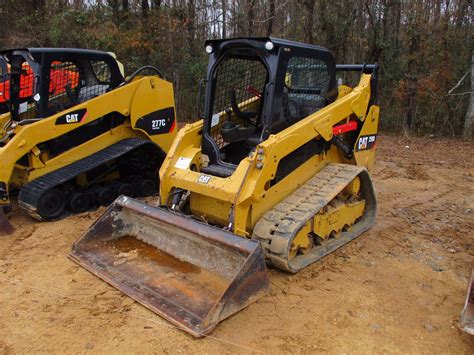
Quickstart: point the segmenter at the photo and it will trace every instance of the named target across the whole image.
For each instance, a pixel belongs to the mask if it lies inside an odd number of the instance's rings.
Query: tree
[[[254,14],[255,6],[254,0],[247,0],[247,28],[248,36],[253,36],[254,32],[255,12]]]
[[[151,64],[159,67],[174,81],[178,112],[181,117],[191,116],[194,100],[188,100],[196,95],[198,79],[203,77],[207,66],[207,57],[201,48],[204,41],[210,38],[249,36],[272,36],[321,45],[330,49],[339,63],[360,63],[378,61],[380,65],[379,86],[379,101],[383,114],[380,124],[382,129],[399,132],[459,135],[472,136],[473,96],[474,84],[465,80],[457,87],[458,82],[472,65],[473,3],[468,0],[355,0],[351,1],[337,0],[124,0],[0,0],[0,14],[3,26],[0,35],[0,47],[59,46],[92,48],[115,51],[129,73],[142,65]],[[353,84],[357,83],[356,75],[337,73]],[[456,85],[456,93],[448,93]]]
[[[313,34],[314,22],[313,18],[314,14],[315,0],[300,0],[304,7],[303,22],[303,26],[304,34],[303,41],[310,44],[313,44]]]
[[[267,22],[267,30],[266,32],[267,36],[271,36],[272,35],[273,27],[273,23],[275,15],[275,0],[269,0],[268,3],[269,8]]]
[[[471,56],[470,85],[470,99],[463,127],[463,137],[467,139],[472,139],[474,136],[474,50]]]

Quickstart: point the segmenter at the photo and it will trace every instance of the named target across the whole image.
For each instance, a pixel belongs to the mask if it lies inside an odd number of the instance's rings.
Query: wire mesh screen
[[[106,85],[110,85],[111,81],[112,74],[111,73],[110,67],[106,62],[102,61],[91,61],[91,66],[94,77],[98,84]]]
[[[257,125],[260,113],[261,101],[268,75],[265,65],[259,60],[245,59],[228,56],[221,61],[216,71],[216,79],[215,92],[212,113],[212,128],[211,135],[217,145],[221,148],[227,145],[220,133],[220,128],[223,122],[228,120],[238,125]],[[227,115],[224,111],[232,108],[232,100],[236,103],[240,111],[247,113],[256,113],[249,119],[240,118],[234,113]]]
[[[77,96],[80,77],[80,72],[78,67],[75,63],[67,61],[55,61],[51,63],[49,79],[49,100],[48,104],[49,114],[53,114],[68,108],[77,104],[78,102]]]
[[[7,92],[7,90],[9,91],[9,83],[7,71],[7,65],[5,61],[0,56],[0,114],[2,114],[8,111],[8,107],[7,105],[9,98],[9,92]]]
[[[77,102],[81,103],[94,98],[102,95],[107,92],[111,85],[111,78],[112,76],[109,64],[103,61],[90,61],[91,71],[90,75],[87,70],[81,68],[81,74],[80,86],[76,92],[78,96]]]
[[[19,76],[19,88],[14,88],[10,86],[10,95],[12,95],[12,91],[17,92],[13,95],[16,95],[18,104],[18,115],[20,119],[30,119],[36,117],[36,104],[34,99],[35,89],[35,76],[33,71],[29,64],[25,60],[21,65]]]
[[[289,122],[293,123],[317,111],[326,105],[327,101],[326,97],[330,81],[330,77],[327,65],[322,61],[317,59],[304,57],[292,57],[289,61],[285,78],[285,93],[283,101],[284,108],[283,112]]]
[[[92,61],[84,63],[62,62],[56,61],[51,64],[49,93],[50,93],[48,106],[50,115],[66,109],[104,94],[109,89],[111,81],[111,74],[110,67],[106,62],[100,61]]]

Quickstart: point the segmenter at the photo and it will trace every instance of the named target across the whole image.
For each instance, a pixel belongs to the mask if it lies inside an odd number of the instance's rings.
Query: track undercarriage
[[[261,242],[266,252],[267,261],[272,265],[289,272],[297,272],[308,265],[315,262],[321,258],[354,239],[373,225],[375,219],[376,203],[371,181],[366,170],[360,167],[342,164],[330,164],[300,188],[265,214],[255,227],[252,238]]]
[[[156,175],[163,159],[152,143],[146,140],[134,138],[121,141],[86,158],[37,179],[22,188],[19,195],[19,205],[34,218],[40,220],[49,220],[61,218],[69,213],[79,213],[98,206],[107,206],[115,200],[119,195],[133,196],[148,196],[157,192],[157,186]]]

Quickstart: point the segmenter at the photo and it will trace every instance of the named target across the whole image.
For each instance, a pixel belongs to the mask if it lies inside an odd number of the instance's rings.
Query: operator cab
[[[206,51],[210,56],[207,79],[202,152],[209,157],[208,167],[203,168],[203,172],[223,177],[230,176],[242,159],[249,155],[259,143],[266,140],[270,135],[277,133],[320,109],[335,100],[337,93],[335,74],[335,61],[330,51],[322,47],[268,37],[260,38],[240,38],[206,41],[205,45]]]
[[[124,81],[123,70],[112,54],[105,52],[90,50],[62,48],[32,48],[28,49],[16,49],[0,52],[0,64],[2,60],[10,66],[9,80],[4,80],[4,90],[8,96],[10,112],[13,120],[26,122],[50,116],[105,93],[115,88]]]

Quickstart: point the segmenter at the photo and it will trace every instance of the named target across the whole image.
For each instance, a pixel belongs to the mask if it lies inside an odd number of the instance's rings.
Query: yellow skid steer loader
[[[204,118],[183,128],[178,134],[160,170],[160,207],[154,207],[126,197],[119,197],[99,219],[72,247],[72,259],[179,327],[197,337],[208,333],[221,321],[255,301],[267,292],[269,283],[265,263],[294,274],[349,242],[371,227],[375,220],[376,202],[368,170],[373,166],[380,108],[376,105],[377,65],[336,65],[332,55],[326,48],[273,38],[236,38],[206,41],[205,50],[209,55]],[[336,71],[360,72],[359,84],[353,88],[336,84]]]
[[[57,219],[69,213],[83,212],[92,206],[109,205],[119,195],[137,196],[154,194],[158,188],[157,173],[176,135],[176,124],[172,84],[164,80],[160,72],[154,67],[142,67],[125,80],[122,66],[111,53],[90,50],[62,48],[32,48],[0,51],[1,62],[8,63],[9,68],[8,79],[3,81],[4,91],[8,93],[8,112],[0,116],[0,211],[9,208],[11,194],[18,194],[19,205],[36,219],[43,220]]]

